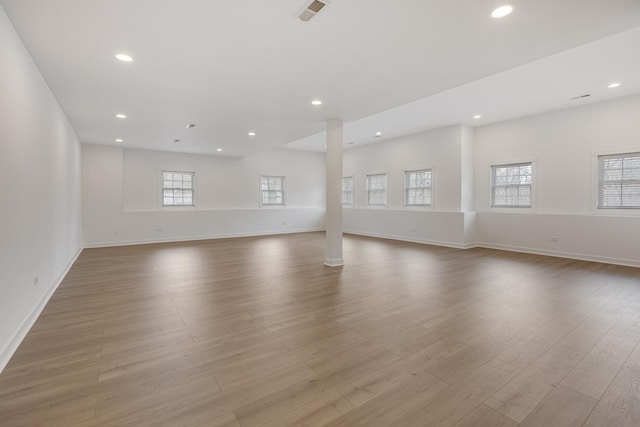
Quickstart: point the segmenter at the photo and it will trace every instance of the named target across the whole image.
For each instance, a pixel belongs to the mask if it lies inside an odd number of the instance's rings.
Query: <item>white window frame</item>
[[[404,206],[410,208],[414,207],[419,208],[428,208],[433,206],[433,168],[422,168],[418,169],[404,170]],[[431,194],[430,203],[426,204],[414,203],[408,203],[408,192],[414,189],[428,189]],[[416,173],[420,173],[423,172],[428,172],[430,175],[431,185],[423,187],[409,187],[409,174]]]
[[[160,177],[161,182],[160,201],[160,205],[162,209],[166,208],[170,209],[175,208],[192,208],[196,206],[196,198],[195,185],[196,177],[194,171],[161,170]],[[167,173],[189,175],[191,176],[191,188],[180,188],[179,190],[185,191],[186,190],[191,190],[191,204],[165,204],[165,190],[173,190],[176,188],[171,188],[165,187],[165,174]]]
[[[640,151],[635,150],[633,151],[621,151],[613,153],[602,153],[593,155],[595,159],[596,181],[596,190],[595,203],[596,209],[600,212],[640,212],[640,205],[622,206],[603,206],[602,200],[604,180],[603,179],[603,169],[604,161],[608,159],[621,159],[624,164],[624,159],[632,157],[640,157]],[[640,179],[624,179],[623,175],[623,179],[615,181],[607,181],[613,183],[620,184],[621,189],[627,184],[631,184],[640,185]],[[624,166],[621,171],[624,175]]]
[[[259,202],[261,207],[286,207],[286,177],[282,175],[274,175],[260,174],[259,179]],[[281,188],[280,192],[282,193],[282,203],[264,203],[263,191],[279,191],[277,190],[263,190],[262,186],[264,178],[277,178],[281,179]]]
[[[354,175],[350,175],[352,176],[344,176],[342,179],[342,205],[345,207],[352,207],[354,206],[355,198],[355,180]],[[350,191],[351,195],[351,203],[345,203],[344,196],[346,191]],[[351,189],[349,190],[345,190],[344,186],[346,178],[351,180]]]
[[[371,174],[366,174],[366,207],[379,208],[387,207],[388,203],[389,195],[388,196],[389,186],[388,177],[387,173],[375,173]],[[371,196],[371,191],[372,191],[370,187],[371,183],[370,179],[373,177],[377,177],[379,176],[383,176],[385,181],[384,196],[384,203],[380,203],[372,204],[370,200]]]
[[[505,211],[512,210],[513,212],[522,211],[533,210],[535,205],[535,188],[536,166],[536,161],[532,160],[527,160],[525,161],[518,161],[494,163],[489,165],[489,205],[490,209],[497,209]],[[529,184],[530,190],[530,201],[529,205],[498,205],[494,204],[495,197],[494,194],[494,189],[498,187],[494,183],[494,176],[495,178],[494,169],[509,167],[522,166],[525,165],[531,165],[531,183]],[[526,186],[526,184],[519,184],[518,187],[522,186]]]

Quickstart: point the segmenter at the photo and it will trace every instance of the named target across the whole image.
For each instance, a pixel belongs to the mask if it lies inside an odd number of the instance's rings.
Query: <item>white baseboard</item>
[[[83,250],[82,246],[67,264],[62,272],[51,285],[34,308],[11,338],[8,343],[0,352],[0,374],[2,372],[19,346],[26,336],[29,331],[35,323],[51,297],[59,286]]]
[[[476,247],[524,253],[549,256],[586,261],[634,267],[640,267],[640,260],[624,259],[601,256],[585,254],[560,251],[546,250],[534,248],[497,244],[482,242],[477,242]]]
[[[346,231],[345,229],[344,234],[350,234],[378,238],[402,241],[414,243],[425,244],[430,245],[447,247],[459,249],[469,249],[474,247],[477,245],[474,243],[468,244],[453,242],[432,240],[428,239],[413,238],[409,238],[405,236],[400,236],[377,233],[354,231]]]
[[[265,231],[250,233],[229,233],[205,235],[151,239],[129,240],[109,242],[102,242],[86,243],[84,248],[98,248],[149,244],[166,243],[192,241],[247,237],[254,237],[284,234],[291,234],[311,232],[325,231],[325,227],[318,227],[314,228],[308,228],[285,230]]]

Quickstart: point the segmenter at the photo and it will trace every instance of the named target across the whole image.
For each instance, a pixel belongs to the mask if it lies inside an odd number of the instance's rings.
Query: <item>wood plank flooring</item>
[[[368,426],[639,426],[640,414],[640,269],[484,249],[460,250],[346,235],[343,268],[323,267],[324,233],[302,234],[84,250],[0,378],[0,426]]]

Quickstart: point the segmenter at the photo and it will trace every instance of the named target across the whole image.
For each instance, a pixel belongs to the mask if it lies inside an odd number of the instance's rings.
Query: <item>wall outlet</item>
[[[559,237],[555,236],[552,236],[550,239],[551,242],[559,242]]]
[[[33,284],[34,286],[38,284],[39,280],[39,276],[37,275],[35,275],[33,279]]]

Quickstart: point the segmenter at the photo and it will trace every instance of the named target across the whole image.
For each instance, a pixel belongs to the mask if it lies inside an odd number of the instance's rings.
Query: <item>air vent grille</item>
[[[301,20],[305,22],[309,21],[326,6],[326,3],[318,0],[315,0],[305,8],[298,16]]]

